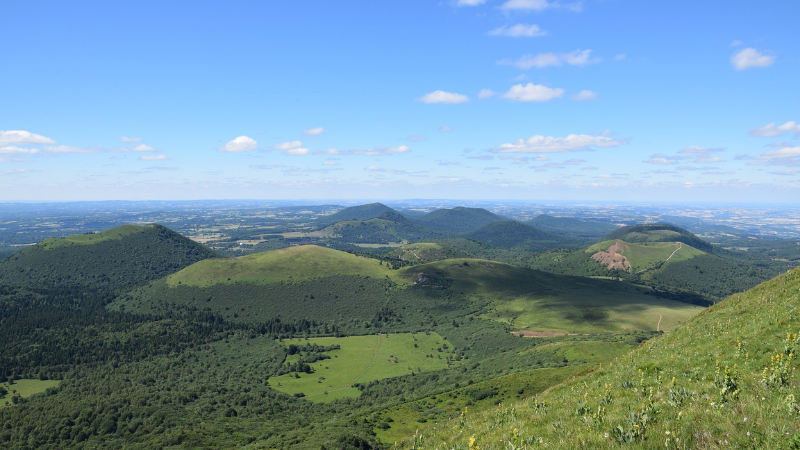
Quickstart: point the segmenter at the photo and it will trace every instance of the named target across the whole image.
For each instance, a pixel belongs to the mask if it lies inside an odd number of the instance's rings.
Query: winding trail
[[[639,274],[645,272],[654,268],[670,260],[682,247],[682,243],[678,242],[679,246],[679,247],[672,252],[670,256],[663,261],[660,262],[648,268],[636,272],[636,274]]]
[[[657,326],[657,331],[660,331],[660,325],[662,320],[662,316],[663,315],[659,314],[659,320]]]
[[[322,395],[326,395],[326,392],[328,393],[339,391],[350,387],[373,366],[376,361],[378,356],[378,352],[380,348],[383,334],[378,334],[378,341],[376,347],[374,351],[373,358],[369,365],[360,373],[353,379],[350,382],[339,388],[328,390],[329,391],[313,394],[307,395],[307,397]]]

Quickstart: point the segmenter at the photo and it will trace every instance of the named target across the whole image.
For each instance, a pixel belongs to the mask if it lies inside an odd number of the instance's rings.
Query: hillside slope
[[[613,231],[605,236],[603,240],[615,240],[617,239],[633,243],[658,242],[681,242],[705,252],[712,252],[713,248],[711,244],[701,239],[685,229],[673,225],[665,224],[642,224],[624,227]]]
[[[421,217],[414,218],[414,220],[428,227],[459,233],[473,231],[491,223],[505,221],[506,219],[482,208],[455,207],[450,209],[441,209],[433,211]]]
[[[528,448],[545,446],[549,448],[617,448],[628,443],[634,448],[740,448],[783,449],[800,447],[800,399],[797,394],[797,352],[800,347],[800,270],[796,269],[744,293],[735,295],[714,306],[671,333],[645,343],[637,350],[590,374],[570,381],[526,402],[499,406],[489,413],[463,416],[440,425],[437,430],[407,438],[404,448]]]
[[[698,249],[682,242],[630,242],[619,239],[602,241],[582,250],[556,250],[534,255],[531,259],[530,267],[555,273],[586,276],[618,277],[666,291],[673,291],[691,301],[717,301],[729,295],[746,290],[770,278],[769,273],[761,268],[727,259]]]
[[[617,226],[604,222],[586,221],[573,218],[563,217],[555,217],[547,215],[540,215],[524,223],[548,232],[577,238],[588,239],[599,239],[618,228]]]
[[[558,247],[571,246],[579,246],[579,242],[573,239],[557,235],[517,221],[504,221],[488,224],[464,237],[496,246],[522,252],[536,252]]]
[[[198,261],[218,256],[215,252],[161,225],[153,224],[144,226],[136,225],[124,225],[100,233],[76,235],[60,238],[51,238],[15,253],[0,261],[0,281],[9,285],[64,288],[75,287],[88,287],[92,289],[108,288],[112,289],[135,285],[160,278],[177,271]]]
[[[381,203],[374,203],[345,208],[331,215],[321,217],[317,219],[317,223],[323,226],[343,221],[354,220],[368,220],[379,216],[388,211],[394,211],[393,209]]]

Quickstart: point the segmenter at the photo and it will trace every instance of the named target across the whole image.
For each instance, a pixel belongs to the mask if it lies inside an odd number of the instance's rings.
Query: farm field
[[[344,397],[359,397],[360,391],[352,384],[365,383],[386,378],[447,368],[448,364],[447,356],[453,349],[452,345],[438,334],[432,333],[385,334],[337,338],[331,337],[304,339],[286,339],[281,342],[286,346],[312,344],[323,346],[339,345],[341,349],[325,352],[331,358],[308,364],[313,367],[314,373],[290,373],[268,379],[270,386],[287,394],[296,394],[303,393],[306,399],[317,402],[325,402]],[[297,361],[299,354],[287,357],[287,364]]]

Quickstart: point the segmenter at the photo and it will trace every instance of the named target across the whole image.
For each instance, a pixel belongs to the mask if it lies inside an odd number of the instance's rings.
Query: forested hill
[[[592,221],[585,221],[573,218],[563,217],[555,217],[547,215],[540,215],[524,223],[548,232],[585,239],[599,239],[618,228],[618,226],[609,223]]]
[[[359,220],[361,221],[376,218],[389,211],[396,212],[395,210],[381,203],[374,203],[345,208],[331,215],[321,217],[316,221],[319,225],[323,226],[343,221],[354,220]]]
[[[468,232],[476,230],[491,223],[505,221],[506,219],[482,208],[455,207],[451,209],[441,209],[433,211],[421,217],[414,219],[426,226],[443,230],[454,232]]]
[[[519,251],[536,252],[554,248],[570,246],[575,248],[580,244],[574,239],[564,237],[515,221],[503,221],[489,224],[465,236],[469,238],[495,246]]]
[[[63,238],[50,238],[0,260],[0,283],[18,286],[30,286],[38,288],[62,288],[83,287],[91,289],[114,289],[141,284],[170,274],[201,260],[220,256],[211,250],[161,225],[126,225],[98,233],[74,235]]]
[[[703,251],[711,253],[713,249],[711,244],[701,239],[692,233],[682,228],[668,224],[642,224],[619,228],[604,236],[604,240],[613,240],[618,239],[632,243],[657,242],[681,242]]]

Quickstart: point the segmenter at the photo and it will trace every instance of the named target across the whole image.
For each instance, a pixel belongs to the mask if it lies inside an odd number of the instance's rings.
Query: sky
[[[192,199],[476,199],[800,203],[800,1],[535,0],[119,2],[9,1],[0,2],[0,62],[0,201]]]

